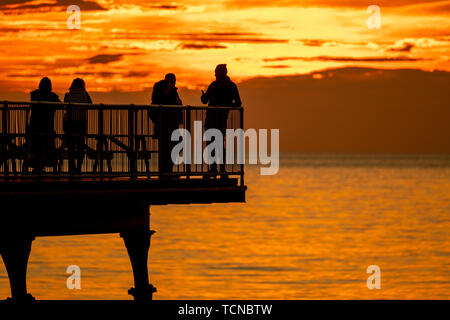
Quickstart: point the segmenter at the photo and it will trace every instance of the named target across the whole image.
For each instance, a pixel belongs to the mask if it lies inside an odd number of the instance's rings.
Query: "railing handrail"
[[[132,104],[93,104],[38,101],[18,101],[0,100],[0,177],[7,179],[20,178],[25,176],[32,177],[35,171],[30,173],[29,168],[34,169],[38,166],[38,176],[74,177],[91,175],[95,177],[119,176],[133,179],[154,176],[163,176],[170,172],[177,176],[189,178],[196,176],[239,175],[242,186],[244,166],[239,164],[220,164],[213,170],[203,161],[196,163],[189,162],[167,166],[168,135],[162,134],[164,128],[176,129],[181,128],[193,133],[188,139],[195,139],[212,125],[223,126],[223,123],[216,124],[214,119],[223,117],[227,118],[226,129],[242,128],[244,108],[235,106],[146,105]],[[52,121],[48,125],[53,125],[53,129],[39,131],[39,125],[35,131],[30,124],[33,119],[34,105],[52,105],[52,110],[57,110]],[[82,116],[84,131],[79,132],[72,129],[74,110],[79,108],[86,111]],[[152,111],[181,110],[173,115],[174,119],[181,113],[180,123],[173,127],[171,122],[161,121],[164,112],[151,113]],[[201,133],[192,129],[196,121],[203,123]],[[207,140],[201,139],[200,148],[206,148]],[[225,112],[207,112],[220,109]],[[50,154],[49,159],[40,156]],[[208,122],[209,116],[214,121]],[[53,166],[53,174],[49,172]]]
[[[84,103],[71,103],[59,102],[37,101],[18,101],[0,100],[0,108],[3,108],[4,104],[11,105],[24,105],[41,104],[54,105],[58,107],[57,109],[65,109],[65,106],[71,105],[72,106],[78,106],[87,109],[96,109],[100,108],[107,109],[147,109],[152,108],[156,109],[165,108],[169,108],[185,110],[199,110],[218,109],[239,110],[243,109],[243,106],[202,106],[180,105],[167,105],[157,104],[159,105],[151,104],[147,105],[133,104],[108,104],[98,103],[94,104]],[[7,107],[10,108],[18,108],[16,107]]]

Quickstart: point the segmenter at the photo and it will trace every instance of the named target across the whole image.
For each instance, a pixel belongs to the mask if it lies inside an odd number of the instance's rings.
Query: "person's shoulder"
[[[71,99],[71,94],[70,92],[66,92],[64,96],[64,102],[65,102],[69,103]]]
[[[165,80],[161,80],[157,81],[154,85],[154,87],[158,87],[163,85],[165,82]]]
[[[230,85],[235,86],[237,86],[235,82],[233,81],[228,77],[227,76],[227,81]]]
[[[36,89],[30,93],[30,100],[33,101],[44,101],[46,100],[45,97],[42,96],[42,91],[41,93],[40,89]]]
[[[85,91],[85,96],[87,100],[87,103],[92,103],[92,99],[87,91]]]
[[[50,91],[49,96],[52,100],[59,101],[59,97],[56,93],[52,92],[51,93]]]
[[[34,98],[39,96],[40,92],[40,91],[41,90],[37,89],[30,92],[31,99],[32,98]]]

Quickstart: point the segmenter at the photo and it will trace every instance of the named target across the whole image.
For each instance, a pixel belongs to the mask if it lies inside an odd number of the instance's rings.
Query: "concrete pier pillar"
[[[23,302],[30,302],[35,300],[27,291],[26,277],[28,261],[31,250],[32,241],[35,239],[31,236],[9,236],[0,238],[0,254],[3,260],[8,274],[11,291],[11,296],[8,300]]]

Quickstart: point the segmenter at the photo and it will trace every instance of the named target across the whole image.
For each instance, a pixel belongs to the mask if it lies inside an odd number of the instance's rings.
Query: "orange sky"
[[[450,70],[450,1],[393,0],[372,2],[359,0],[279,1],[214,0],[177,2],[171,1],[110,0],[0,0],[0,98],[10,98],[12,90],[24,93],[36,87],[41,76],[50,76],[58,93],[64,92],[75,76],[84,77],[90,91],[139,91],[150,87],[167,72],[175,72],[178,77],[178,87],[201,88],[212,80],[214,66],[219,63],[227,63],[233,79],[240,81],[258,76],[272,76],[302,74],[333,67],[354,66],[385,68],[417,68],[427,70]],[[365,24],[369,16],[365,9],[371,4],[377,4],[381,7],[382,25],[380,30],[369,30]],[[66,9],[71,3],[81,6],[81,30],[68,30]]]

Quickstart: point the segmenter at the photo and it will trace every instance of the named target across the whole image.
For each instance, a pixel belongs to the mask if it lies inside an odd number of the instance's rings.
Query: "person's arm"
[[[154,105],[162,103],[161,102],[161,92],[160,83],[158,82],[154,84],[152,91],[151,104],[155,104]]]
[[[87,99],[89,104],[92,104],[92,100],[89,94],[88,93],[87,91],[86,93]]]
[[[69,102],[69,97],[68,93],[66,93],[64,99],[64,103],[69,103],[70,101]]]
[[[206,92],[206,93],[202,90],[201,102],[204,104],[207,104],[209,102],[210,98],[210,96],[212,84],[210,84]]]
[[[233,106],[241,107],[242,104],[239,93],[237,86],[234,83],[233,90],[233,97],[234,103],[233,101]]]
[[[179,96],[178,91],[175,91],[176,97],[176,104],[178,105],[182,105],[182,101]]]
[[[61,103],[61,100],[60,100],[58,95],[53,92],[52,93],[52,98],[53,102],[56,102]]]
[[[157,94],[155,88],[153,88],[151,100],[151,104],[157,104],[155,103],[157,100]]]

